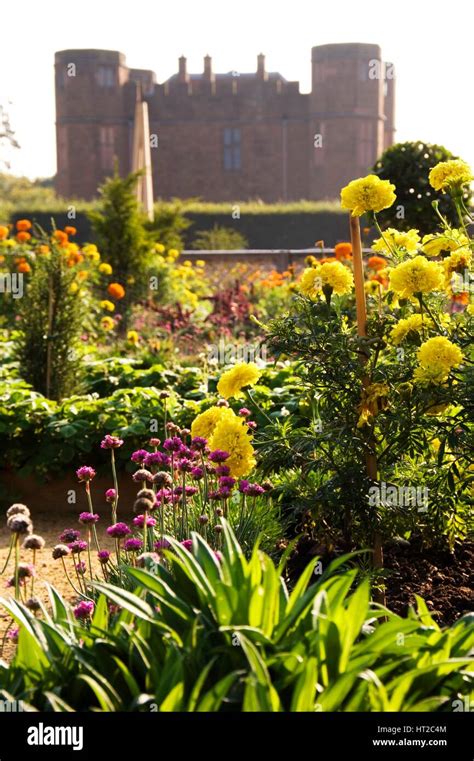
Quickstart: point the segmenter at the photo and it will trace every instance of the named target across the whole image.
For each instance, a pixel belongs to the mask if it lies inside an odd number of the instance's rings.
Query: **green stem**
[[[117,521],[117,513],[119,497],[119,492],[115,461],[114,449],[112,447],[111,452],[111,462],[113,478],[115,492],[116,494],[115,499],[112,503],[112,518],[114,525]]]
[[[19,536],[20,535],[16,534],[15,547],[15,598],[18,600],[20,596],[19,591],[20,593],[19,586],[19,569],[20,555]]]
[[[8,565],[14,545],[15,541],[14,535],[12,533],[8,554],[3,568],[0,572],[1,576],[5,571]]]

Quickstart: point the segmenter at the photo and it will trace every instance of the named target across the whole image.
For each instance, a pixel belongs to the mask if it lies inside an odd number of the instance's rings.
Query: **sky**
[[[11,161],[11,174],[49,178],[56,172],[53,56],[56,50],[87,48],[119,50],[125,53],[129,67],[153,69],[160,83],[177,71],[177,58],[184,53],[188,60],[188,72],[202,72],[204,54],[212,55],[214,72],[255,71],[257,53],[265,53],[267,70],[278,71],[288,80],[299,80],[302,93],[310,90],[311,47],[321,44],[348,42],[375,43],[381,45],[383,58],[395,64],[397,81],[396,108],[397,141],[418,140],[441,144],[474,165],[471,116],[472,90],[472,27],[467,0],[398,0],[394,2],[295,0],[135,0],[128,5],[125,0],[13,0],[2,8],[2,37],[0,45],[0,104],[8,105],[11,122],[21,149],[2,151],[0,158]]]

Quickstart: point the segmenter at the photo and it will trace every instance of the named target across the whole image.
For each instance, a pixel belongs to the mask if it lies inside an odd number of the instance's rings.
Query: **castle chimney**
[[[265,80],[268,78],[268,74],[265,70],[265,58],[264,54],[259,54],[257,57],[257,77],[263,80]]]
[[[204,73],[203,75],[205,80],[209,82],[213,82],[215,78],[212,69],[212,58],[207,54],[204,58]]]
[[[187,60],[185,56],[181,56],[179,59],[179,81],[185,83],[189,81],[189,76],[187,72]]]

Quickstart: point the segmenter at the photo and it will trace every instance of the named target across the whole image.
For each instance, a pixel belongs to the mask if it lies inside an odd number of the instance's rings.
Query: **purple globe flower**
[[[157,551],[170,549],[171,545],[169,541],[165,539],[161,540],[159,540],[154,543],[154,546]]]
[[[221,499],[225,499],[231,496],[232,492],[230,488],[223,486],[225,487],[220,487],[217,493],[218,495]]]
[[[235,485],[236,481],[233,477],[227,476],[221,476],[219,480],[219,485],[220,487],[231,488]]]
[[[80,561],[74,565],[77,572],[81,575],[85,575],[87,568],[85,561]]]
[[[141,449],[140,449],[133,452],[130,458],[132,462],[142,465],[144,463],[147,456],[149,454],[147,450]]]
[[[191,447],[196,450],[199,451],[204,451],[207,445],[207,439],[206,439],[202,437],[194,437],[191,441]]]
[[[115,449],[119,448],[123,445],[124,441],[117,437],[109,435],[105,435],[105,436],[100,445],[102,449]]]
[[[181,544],[186,549],[191,552],[192,550],[193,545],[193,541],[190,539],[186,539],[182,541]]]
[[[146,467],[161,466],[165,466],[169,464],[169,456],[164,453],[160,452],[152,452],[147,454],[147,456],[145,459],[144,464]]]
[[[149,470],[141,469],[132,474],[133,481],[137,483],[146,481],[151,482],[153,478],[152,474]]]
[[[68,528],[63,531],[59,536],[59,541],[67,543],[76,541],[80,536],[80,531],[72,528]]]
[[[184,457],[178,461],[177,465],[177,469],[181,472],[188,473],[192,472],[194,466],[193,465],[192,461],[187,458]]]
[[[113,502],[115,501],[117,496],[116,491],[115,489],[111,488],[105,491],[105,498],[107,502]]]
[[[92,480],[96,474],[96,472],[93,467],[87,466],[81,466],[76,472],[76,476],[80,482],[88,482]]]
[[[126,539],[123,546],[126,551],[133,552],[140,551],[143,546],[143,542],[141,539],[132,537],[133,538]]]
[[[256,483],[248,483],[247,488],[246,486],[245,493],[249,496],[260,496],[265,493],[265,489],[263,487]]]
[[[117,538],[123,538],[129,535],[131,532],[128,526],[123,522],[119,522],[107,528],[107,534],[112,537]]]
[[[191,475],[195,480],[199,480],[203,478],[204,472],[203,468],[199,466],[194,466],[191,471]]]
[[[137,516],[133,519],[132,523],[134,527],[143,528],[144,524],[144,520],[145,516],[142,514]],[[151,517],[148,517],[146,523],[147,527],[154,527],[157,523],[155,519]]]
[[[73,610],[74,615],[76,619],[81,620],[88,620],[92,615],[95,607],[94,602],[90,601],[81,601]]]
[[[81,512],[79,516],[79,521],[84,524],[94,524],[98,522],[100,518],[99,514],[95,514],[90,512]]]
[[[109,560],[110,556],[110,552],[106,550],[102,550],[97,553],[97,555],[98,559],[101,564],[106,564]]]
[[[173,437],[165,439],[163,444],[163,448],[167,451],[175,453],[182,452],[183,444],[180,438],[174,435]]]
[[[159,447],[161,442],[159,438],[151,438],[149,441],[149,445],[155,447]]]
[[[240,481],[239,486],[239,491],[245,494],[246,492],[246,490],[249,484],[249,481],[245,479],[244,479]]]
[[[225,451],[217,449],[209,453],[209,460],[212,462],[221,463],[223,462],[230,457],[229,453]]]
[[[172,494],[169,489],[164,488],[157,491],[156,496],[155,507],[157,508],[161,506],[161,504],[168,504],[171,500]]]
[[[70,550],[72,554],[78,554],[83,551],[87,550],[88,544],[86,541],[81,540],[77,540],[72,542],[68,545]]]
[[[215,468],[215,472],[219,477],[228,476],[230,475],[230,470],[229,466],[225,465],[219,465],[219,466]]]
[[[247,408],[243,407],[239,409],[238,414],[243,417],[248,417],[251,413],[251,411]]]

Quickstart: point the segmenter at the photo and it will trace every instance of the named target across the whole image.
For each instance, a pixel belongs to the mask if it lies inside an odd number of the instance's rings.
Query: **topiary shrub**
[[[397,200],[393,207],[379,213],[378,218],[383,227],[393,227],[406,230],[414,228],[425,234],[431,233],[439,229],[440,219],[432,205],[433,201],[438,201],[440,213],[453,225],[458,225],[458,220],[454,204],[449,195],[434,190],[428,182],[429,171],[440,162],[458,158],[443,146],[418,141],[412,142],[397,143],[386,150],[373,167],[373,172],[382,179],[389,180],[395,185]],[[471,193],[467,191],[464,197],[466,205],[470,203]]]

